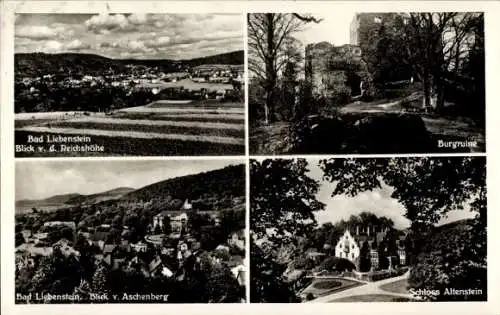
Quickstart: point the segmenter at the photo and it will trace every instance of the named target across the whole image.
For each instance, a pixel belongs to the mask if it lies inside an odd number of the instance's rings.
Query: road
[[[331,302],[338,299],[355,296],[362,295],[372,295],[377,294],[384,295],[388,295],[392,296],[412,299],[414,297],[410,294],[397,293],[386,291],[380,288],[382,286],[386,284],[409,278],[409,272],[408,272],[400,276],[382,280],[375,282],[371,282],[364,285],[355,287],[351,289],[349,289],[317,298],[308,302],[309,303],[322,303]]]

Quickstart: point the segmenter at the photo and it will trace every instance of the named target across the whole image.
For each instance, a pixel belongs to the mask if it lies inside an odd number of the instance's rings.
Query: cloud
[[[46,41],[40,46],[38,50],[46,52],[57,53],[65,51],[78,51],[87,49],[91,49],[91,45],[84,43],[81,41],[77,39],[74,40],[69,42],[63,42],[55,40]]]
[[[58,52],[62,50],[63,46],[64,45],[60,42],[55,40],[51,40],[44,43],[43,47],[44,49],[42,50],[53,52]]]
[[[96,14],[92,15],[52,14],[37,14],[25,16],[16,23],[16,52],[27,52],[40,51],[44,52],[79,51],[104,55],[111,58],[129,57],[142,58],[188,59],[243,49],[243,33],[242,16],[237,14],[137,14]]]
[[[129,22],[128,18],[121,14],[100,14],[93,16],[89,19],[83,22],[87,29],[95,33],[101,33],[106,34],[113,30],[129,30],[134,29]]]
[[[61,28],[53,28],[46,26],[40,26],[24,26],[16,28],[15,36],[21,38],[28,38],[34,40],[43,40],[52,39],[58,37],[60,33],[63,29]]]
[[[128,20],[131,24],[138,25],[145,24],[148,20],[148,15],[146,14],[133,13],[135,14],[131,14],[128,18]]]
[[[81,40],[76,39],[65,45],[65,49],[70,50],[79,50],[88,49],[92,47],[88,44],[85,44],[80,41]]]
[[[103,42],[98,45],[99,48],[106,49],[112,49],[119,52],[121,56],[127,56],[136,53],[152,52],[155,51],[154,49],[146,46],[143,41],[139,40],[120,40],[122,41],[108,42]]]
[[[70,193],[91,194],[101,192],[119,187],[128,187],[139,188],[166,179],[218,169],[231,165],[241,164],[244,160],[171,160],[145,161],[133,160],[123,161],[119,160],[107,161],[82,161],[78,162],[70,161],[42,161],[35,163],[18,162],[15,167],[16,177],[16,200],[46,198],[54,195]]]
[[[129,52],[135,53],[136,52],[144,52],[153,51],[147,47],[146,47],[143,41],[136,40],[132,40],[127,43],[127,46],[129,50]]]

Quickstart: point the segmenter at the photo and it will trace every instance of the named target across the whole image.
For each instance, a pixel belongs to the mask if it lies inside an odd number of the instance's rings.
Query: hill
[[[236,51],[228,53],[221,54],[210,56],[192,59],[185,61],[191,67],[207,64],[213,64],[236,65],[244,65],[244,50],[239,50],[241,51]]]
[[[78,198],[82,196],[82,195],[76,193],[73,193],[69,194],[64,194],[52,196],[48,198],[37,200],[29,200],[27,199],[16,201],[16,206],[23,207],[27,207],[48,206],[52,206],[65,204],[70,200],[74,198]]]
[[[111,70],[115,73],[123,73],[127,71],[126,65],[141,65],[151,67],[158,67],[159,71],[169,72],[176,71],[181,67],[189,66],[192,67],[205,64],[226,64],[235,65],[244,63],[244,52],[242,50],[233,52],[198,58],[183,60],[157,59],[113,59],[94,54],[72,53],[46,54],[48,53],[18,53],[14,55],[15,72],[17,77],[33,77],[42,76],[46,74],[57,74],[59,73],[67,75],[68,73],[94,75],[102,75],[103,71],[107,71]]]
[[[69,204],[92,204],[107,200],[119,199],[128,193],[135,190],[132,188],[122,187],[100,193],[88,195],[80,195],[70,199],[65,203]]]
[[[84,195],[76,193],[57,195],[45,199],[35,200],[21,200],[16,202],[16,207],[20,208],[35,207],[35,208],[40,207],[59,206],[83,204],[92,204],[107,200],[118,199],[124,195],[134,190],[133,188],[122,187],[111,190],[95,194],[88,195]]]
[[[50,206],[69,207],[84,204],[88,205],[99,204],[105,206],[123,202],[133,202],[141,201],[154,203],[154,208],[160,210],[170,210],[175,211],[180,209],[184,200],[189,199],[194,209],[203,210],[243,209],[245,193],[245,166],[241,164],[207,172],[173,178],[162,181],[137,189],[123,187],[95,194],[85,195],[77,193],[53,196],[42,200],[21,200],[16,202],[16,212],[21,213],[32,207],[43,207]]]
[[[245,195],[245,167],[242,163],[241,165],[229,166],[222,169],[174,178],[159,182],[142,188],[129,193],[122,198],[125,200],[139,200],[148,201],[161,199],[161,201],[178,200],[184,200],[188,199],[192,201],[193,207],[201,209],[208,207],[214,209],[220,209],[234,205],[236,199],[243,200]],[[171,209],[176,210],[174,205]]]

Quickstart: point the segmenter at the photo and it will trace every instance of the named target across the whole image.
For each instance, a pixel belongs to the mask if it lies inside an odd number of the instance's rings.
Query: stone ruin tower
[[[370,93],[373,79],[367,68],[366,64],[362,59],[362,52],[360,46],[346,44],[341,46],[335,46],[327,42],[321,42],[307,45],[305,49],[305,80],[310,84],[313,97],[321,97],[334,102],[339,99],[340,96],[347,101],[351,101],[364,95]]]

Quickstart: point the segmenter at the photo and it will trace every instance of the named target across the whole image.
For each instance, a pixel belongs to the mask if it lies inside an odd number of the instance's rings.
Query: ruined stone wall
[[[352,97],[353,84],[351,80],[349,83],[348,77],[355,75],[363,81],[364,89],[368,88],[372,81],[371,76],[367,70],[366,65],[362,59],[362,54],[361,49],[357,46],[351,45],[335,46],[326,42],[314,44],[310,44],[306,46],[306,56],[305,79],[310,83],[313,96],[318,97],[323,97],[329,99],[335,99],[339,96],[347,95],[348,98]],[[353,87],[359,91],[359,81],[356,86]]]

